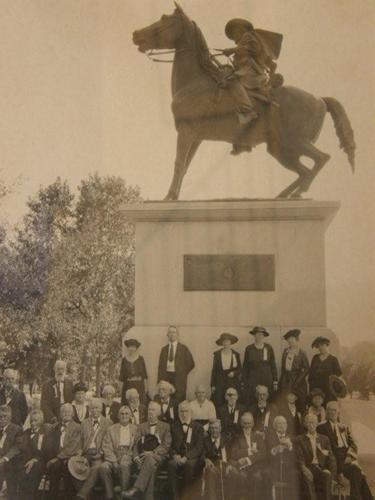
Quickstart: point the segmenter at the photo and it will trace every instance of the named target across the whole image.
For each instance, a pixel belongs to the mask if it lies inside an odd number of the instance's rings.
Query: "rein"
[[[172,63],[174,62],[173,58],[172,60],[159,59],[158,56],[164,55],[175,54],[186,51],[191,51],[192,49],[187,47],[182,49],[177,50],[175,49],[158,51],[154,49],[152,50],[146,51],[146,57],[153,62],[168,63]],[[224,56],[228,58],[230,61],[230,58],[224,54],[222,50],[213,48],[214,49],[207,49],[210,51],[214,51],[218,53],[216,54],[211,54],[209,57],[214,58],[218,56]],[[158,57],[153,57],[156,56]]]

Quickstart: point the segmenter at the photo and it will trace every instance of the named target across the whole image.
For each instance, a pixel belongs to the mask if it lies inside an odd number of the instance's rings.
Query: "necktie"
[[[168,361],[171,362],[175,361],[174,360],[174,346],[172,342],[170,345]]]

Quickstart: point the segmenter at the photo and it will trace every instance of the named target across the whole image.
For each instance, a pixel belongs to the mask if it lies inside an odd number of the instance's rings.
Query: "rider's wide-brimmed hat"
[[[251,23],[245,19],[237,18],[233,18],[235,19],[232,19],[226,24],[225,29],[225,33],[228,38],[232,40],[233,40],[233,33],[234,29],[238,27],[242,27],[251,32],[254,28],[252,24],[253,23]]]

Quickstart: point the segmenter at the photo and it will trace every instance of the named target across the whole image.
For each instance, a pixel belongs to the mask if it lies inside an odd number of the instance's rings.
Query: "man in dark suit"
[[[45,423],[56,423],[60,417],[60,408],[63,403],[71,403],[73,400],[73,384],[72,380],[66,377],[66,365],[65,361],[57,360],[54,367],[55,375],[54,379],[48,381],[42,386],[41,395],[41,408],[44,414]]]
[[[25,394],[16,388],[16,386],[18,375],[16,371],[12,369],[5,369],[3,375],[3,386],[0,390],[0,405],[7,405],[11,408],[12,414],[12,423],[13,423],[22,427],[26,419],[28,411]]]
[[[24,432],[22,438],[21,453],[22,467],[19,473],[20,499],[30,499],[36,500],[38,497],[38,489],[41,479],[46,472],[46,465],[48,461],[55,457],[58,451],[56,441],[53,437],[52,426],[48,424],[43,424],[43,414],[41,410],[33,410],[30,415],[30,423],[31,427]]]
[[[280,401],[279,406],[279,414],[285,417],[287,421],[287,427],[289,432],[293,438],[303,433],[304,430],[303,425],[303,416],[298,409],[296,402],[297,400],[297,394],[293,390],[289,390],[285,395],[285,399]]]
[[[103,401],[102,406],[102,415],[107,418],[111,420],[113,424],[118,423],[118,413],[121,407],[120,403],[114,400],[115,395],[116,393],[115,388],[111,385],[106,385],[103,387],[102,394]]]
[[[166,381],[162,380],[157,384],[157,393],[154,398],[155,401],[159,403],[161,408],[161,412],[158,419],[166,423],[171,424],[178,418],[178,404],[173,396],[175,391],[173,385]]]
[[[231,387],[226,390],[225,394],[226,404],[218,408],[218,418],[221,422],[221,426],[222,432],[226,434],[229,439],[233,438],[235,435],[241,431],[240,420],[242,416],[245,411],[245,406],[238,403],[238,391],[234,388]]]
[[[246,493],[256,500],[264,500],[270,498],[270,483],[266,480],[267,474],[267,457],[265,444],[264,440],[260,434],[253,431],[254,425],[254,419],[251,413],[245,412],[241,418],[241,432],[235,436],[230,447],[229,459],[230,466],[228,472],[236,474],[232,481],[239,493],[239,498]]]
[[[301,473],[303,482],[308,500],[331,500],[331,493],[332,479],[336,474],[337,470],[336,461],[332,451],[329,439],[325,436],[317,433],[318,417],[313,414],[306,414],[304,421],[306,429],[306,433],[299,436],[295,439],[295,446],[297,465]]]
[[[89,417],[84,420],[81,424],[81,451],[83,456],[87,459],[90,466],[89,476],[81,486],[77,498],[86,499],[98,481],[100,466],[103,462],[103,458],[104,454],[102,448],[103,439],[106,432],[112,424],[111,420],[106,418],[101,414],[102,406],[101,400],[97,398],[92,398],[89,403]]]
[[[147,421],[147,410],[145,405],[140,402],[140,397],[138,392],[136,388],[131,388],[126,391],[125,396],[127,404],[131,411],[131,422],[136,425],[138,425],[146,421]]]
[[[57,455],[47,462],[47,470],[50,480],[49,499],[54,500],[57,498],[59,492],[60,480],[64,479],[64,490],[66,500],[74,499],[74,488],[71,476],[70,476],[67,465],[70,458],[78,453],[81,448],[81,431],[80,424],[73,421],[73,406],[69,403],[64,403],[60,409],[60,414],[61,422],[55,426],[52,432],[56,443]]]
[[[337,462],[338,472],[338,478],[341,483],[345,476],[350,482],[350,500],[372,500],[373,497],[369,488],[366,477],[359,466],[357,454],[358,450],[357,446],[348,427],[339,422],[339,403],[336,401],[329,401],[326,407],[327,421],[318,425],[317,432],[328,437],[335,457]]]
[[[156,471],[163,463],[167,459],[171,445],[171,440],[170,425],[159,420],[161,409],[159,403],[151,401],[148,406],[148,412],[147,421],[139,425],[138,430],[140,435],[135,447],[134,454],[134,461],[138,470],[137,478],[133,487],[125,492],[125,497],[129,499],[134,499],[140,496],[146,500],[154,500],[154,486]]]
[[[254,416],[254,431],[261,433],[264,438],[268,430],[268,429],[272,428],[273,420],[277,414],[277,410],[275,406],[269,403],[269,391],[267,387],[259,384],[256,388],[256,398],[257,402],[249,408],[250,413]]]
[[[178,330],[176,326],[169,326],[167,336],[169,341],[167,345],[162,348],[159,359],[158,374],[158,381],[165,380],[171,383],[175,388],[175,398],[178,402],[183,401],[186,397],[187,379],[188,375],[194,367],[195,365],[192,355],[188,347],[180,343],[179,340]]]
[[[168,463],[168,474],[174,500],[193,498],[197,487],[197,483],[202,469],[203,437],[203,430],[200,424],[191,420],[191,413],[189,401],[184,401],[179,404],[178,410],[179,418],[171,426],[172,443],[171,450],[171,458]],[[179,493],[178,481],[179,476],[182,476],[181,493],[181,497]]]
[[[7,493],[9,500],[16,500],[17,496],[18,483],[17,480],[17,459],[19,458],[22,435],[22,429],[17,425],[11,422],[11,408],[3,404],[0,408],[0,489],[6,479],[7,487]]]
[[[205,498],[208,500],[216,500],[220,498],[224,498],[230,493],[231,489],[230,476],[227,472],[229,446],[229,440],[227,436],[221,432],[221,421],[217,419],[209,422],[209,430],[208,435],[204,437],[203,448],[204,469],[205,489]]]
[[[299,500],[299,488],[298,475],[294,447],[292,442],[293,436],[288,432],[287,421],[285,417],[281,416],[276,416],[273,423],[273,428],[269,430],[266,436],[266,445],[269,461],[271,475],[276,495],[279,487],[283,488],[284,498],[288,498],[288,500]]]

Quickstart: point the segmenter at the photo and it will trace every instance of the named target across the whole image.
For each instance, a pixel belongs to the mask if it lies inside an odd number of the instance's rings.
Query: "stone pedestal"
[[[138,338],[142,343],[142,351],[148,367],[151,388],[155,386],[160,347],[166,343],[166,330],[170,323],[179,326],[181,341],[190,347],[196,362],[196,367],[189,378],[189,395],[198,381],[209,384],[213,352],[218,348],[214,341],[225,330],[238,336],[241,341],[234,347],[242,353],[245,347],[253,338],[247,333],[252,326],[259,325],[266,327],[271,334],[268,340],[274,347],[279,361],[284,343],[281,335],[291,328],[302,329],[301,343],[310,355],[311,340],[318,335],[331,337],[333,353],[337,348],[336,338],[326,324],[325,266],[325,230],[339,208],[339,203],[304,200],[224,200],[220,201],[208,201],[148,202],[123,208],[125,217],[136,224],[136,248],[135,325],[126,336]]]

